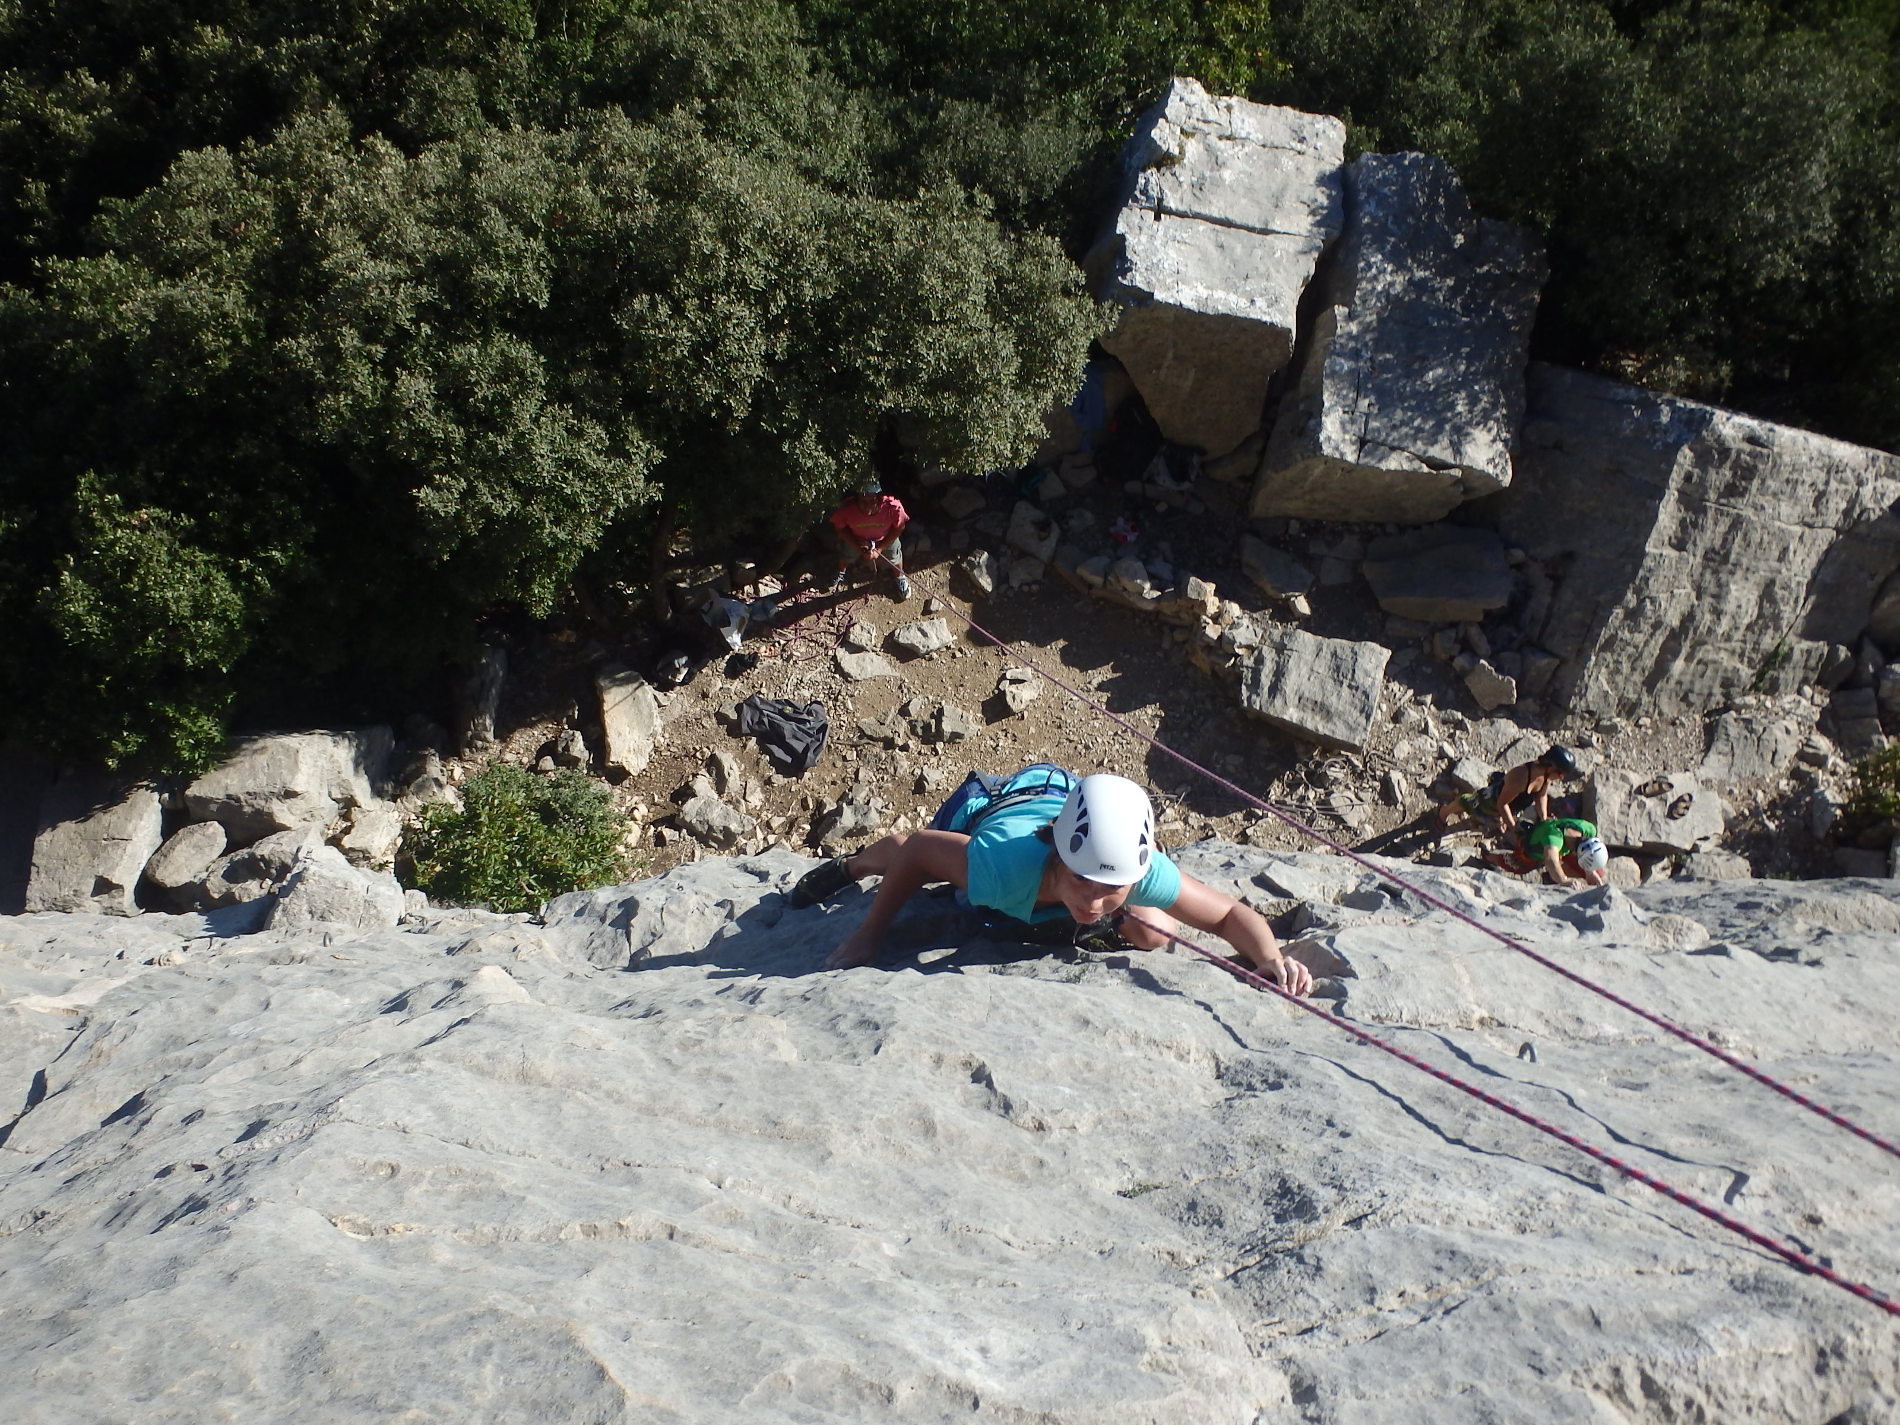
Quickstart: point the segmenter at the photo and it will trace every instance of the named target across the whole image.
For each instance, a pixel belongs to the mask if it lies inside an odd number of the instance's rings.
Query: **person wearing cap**
[[[1029,928],[1070,919],[1080,928],[1106,924],[1132,949],[1160,949],[1181,925],[1221,937],[1257,972],[1293,994],[1306,995],[1313,985],[1309,969],[1282,954],[1269,924],[1257,911],[1185,874],[1155,845],[1152,807],[1146,792],[1126,778],[1102,773],[1079,779],[1049,764],[1038,764],[1002,781],[972,797],[967,782],[922,832],[889,835],[852,856],[832,858],[801,879],[789,896],[794,910],[820,903],[857,880],[882,877],[868,914],[825,961],[827,970],[873,964],[882,952],[886,932],[902,907],[927,883],[950,883],[971,904]]]
[[[900,602],[910,597],[910,587],[903,565],[903,552],[899,536],[910,520],[904,506],[896,497],[884,494],[880,483],[874,479],[863,482],[855,495],[828,516],[826,528],[838,558],[837,572],[829,587],[833,592],[844,588],[852,564],[868,563],[873,574],[883,562],[888,562],[895,574],[895,594]]]
[[[1440,838],[1462,819],[1495,820],[1501,833],[1508,836],[1516,829],[1519,820],[1514,806],[1527,798],[1536,814],[1533,824],[1550,818],[1549,800],[1552,787],[1580,774],[1574,754],[1564,746],[1554,745],[1540,757],[1495,776],[1485,788],[1460,795],[1436,808],[1433,822]]]

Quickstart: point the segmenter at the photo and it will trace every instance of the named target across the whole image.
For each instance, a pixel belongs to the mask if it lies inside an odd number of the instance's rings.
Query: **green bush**
[[[409,883],[437,900],[461,904],[480,904],[504,912],[534,910],[554,895],[622,881],[631,872],[621,842],[623,826],[607,789],[576,770],[564,770],[551,777],[538,777],[517,766],[495,763],[470,778],[462,785],[463,808],[430,807],[404,841]]]
[[[1847,816],[1857,821],[1900,820],[1900,743],[1894,743],[1861,759],[1855,766],[1856,789],[1846,808]]]

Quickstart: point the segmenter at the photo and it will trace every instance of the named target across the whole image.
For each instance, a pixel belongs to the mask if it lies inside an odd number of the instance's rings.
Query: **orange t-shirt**
[[[899,500],[891,495],[879,495],[872,509],[867,512],[858,498],[853,498],[829,516],[829,522],[847,537],[862,545],[880,544],[892,535],[900,532],[908,523],[907,511]]]

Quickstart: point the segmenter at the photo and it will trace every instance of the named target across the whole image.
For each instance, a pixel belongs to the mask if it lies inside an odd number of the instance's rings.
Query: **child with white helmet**
[[[1155,843],[1153,811],[1147,793],[1126,778],[1102,773],[1079,779],[1046,763],[1004,780],[974,776],[939,812],[928,831],[887,836],[853,856],[833,858],[800,880],[789,897],[794,908],[817,904],[853,882],[876,876],[883,878],[867,916],[827,960],[826,969],[872,964],[882,952],[884,936],[899,910],[923,885],[945,881],[961,889],[969,903],[1031,926],[1066,919],[1086,927],[1108,918],[1121,938],[1136,949],[1160,949],[1181,924],[1221,937],[1257,971],[1297,995],[1309,992],[1312,978],[1305,966],[1283,956],[1266,920],[1251,908],[1181,872]]]

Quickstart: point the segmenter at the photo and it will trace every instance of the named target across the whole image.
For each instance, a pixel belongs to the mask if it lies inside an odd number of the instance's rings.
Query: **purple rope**
[[[1243,980],[1270,991],[1292,1005],[1335,1026],[1363,1043],[1373,1046],[1607,1166],[1625,1176],[1697,1212],[1801,1270],[1837,1286],[1895,1316],[1900,1316],[1900,1304],[1867,1286],[1837,1274],[1820,1262],[1706,1203],[1479,1088],[1424,1061],[1333,1014],[1294,995],[1267,978],[1193,942],[1166,931],[1126,909],[1125,917],[1218,965]]]
[[[1295,817],[1179,753],[1038,665],[946,601],[945,607],[970,628],[1015,657],[1091,709],[1178,762],[1288,826],[1446,914],[1735,1069],[1805,1109],[1896,1158],[1900,1158],[1900,1146],[1805,1095],[1665,1017],[1637,1005],[1529,947],[1521,941],[1488,926],[1394,872],[1380,866]]]

